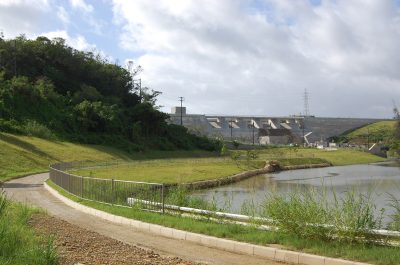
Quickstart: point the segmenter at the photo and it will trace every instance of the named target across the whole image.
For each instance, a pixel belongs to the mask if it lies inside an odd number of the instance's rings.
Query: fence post
[[[84,186],[83,176],[81,176],[81,198],[83,198],[83,193],[84,189],[83,184]]]
[[[72,193],[71,190],[71,176],[68,172],[68,192]]]
[[[112,181],[112,192],[111,190],[112,194],[112,199],[111,197],[112,201],[111,203],[112,203],[113,206],[114,202],[114,179],[110,180]]]
[[[164,215],[165,211],[164,196],[164,184],[162,184],[161,194],[162,204],[162,212]]]

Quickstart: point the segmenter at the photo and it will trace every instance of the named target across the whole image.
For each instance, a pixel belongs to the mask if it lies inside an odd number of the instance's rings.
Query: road
[[[279,263],[254,256],[244,255],[202,246],[188,241],[172,239],[149,233],[137,230],[129,226],[113,223],[79,211],[66,205],[52,195],[43,187],[43,183],[48,177],[48,173],[43,173],[29,176],[17,179],[4,183],[3,187],[7,195],[10,199],[45,209],[47,213],[78,226],[125,243],[143,248],[152,250],[161,255],[166,256],[175,256],[187,260],[209,264],[233,264],[242,265],[257,264],[278,265]]]

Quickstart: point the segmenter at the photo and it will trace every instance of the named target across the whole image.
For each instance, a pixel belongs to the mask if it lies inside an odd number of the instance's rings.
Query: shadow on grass
[[[39,149],[35,146],[34,145],[27,142],[21,140],[14,136],[1,133],[0,134],[0,140],[4,141],[10,144],[14,145],[27,151],[35,154],[40,156],[44,156],[50,158],[50,159],[58,161],[59,160],[49,154]]]

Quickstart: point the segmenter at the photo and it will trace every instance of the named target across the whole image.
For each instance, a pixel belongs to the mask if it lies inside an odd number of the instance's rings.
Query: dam
[[[227,140],[236,140],[243,143],[266,144],[284,145],[289,144],[300,144],[304,142],[310,144],[320,141],[326,142],[332,137],[337,136],[348,131],[353,130],[366,125],[385,120],[386,119],[360,118],[342,118],[326,117],[304,116],[284,116],[280,117],[266,116],[217,115],[199,114],[188,114],[185,107],[173,107],[170,116],[170,122],[177,125],[181,124],[194,133],[198,135],[203,135],[212,138],[217,138]]]

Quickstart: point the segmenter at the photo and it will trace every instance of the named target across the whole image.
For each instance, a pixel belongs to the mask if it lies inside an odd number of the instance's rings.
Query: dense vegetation
[[[63,39],[58,38],[51,40],[41,36],[35,40],[28,40],[22,36],[12,40],[0,39],[0,131],[28,134],[45,138],[61,138],[82,143],[99,144],[110,144],[130,150],[158,149],[166,150],[183,149],[201,149],[212,150],[219,149],[218,143],[188,133],[184,127],[167,123],[168,115],[159,111],[155,105],[156,96],[160,93],[144,88],[140,94],[133,84],[132,75],[126,69],[114,64],[91,52],[78,51],[68,46]]]

